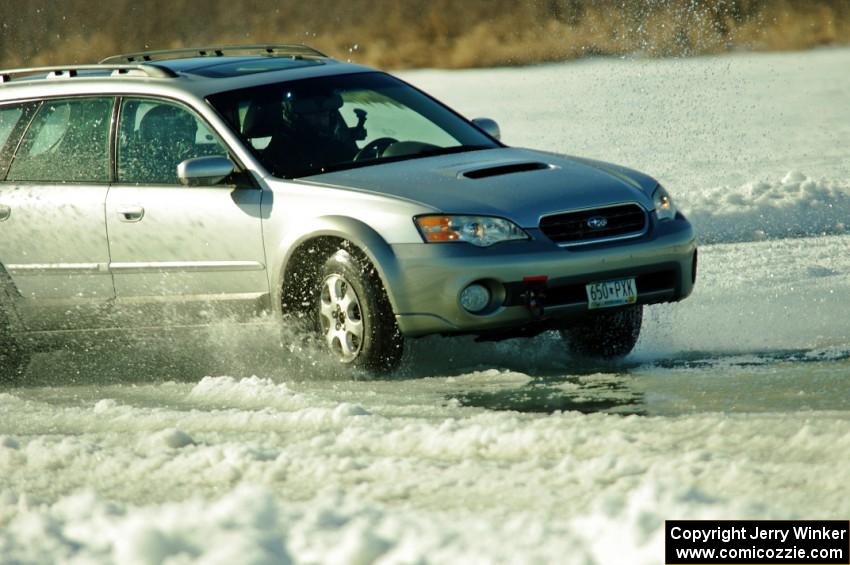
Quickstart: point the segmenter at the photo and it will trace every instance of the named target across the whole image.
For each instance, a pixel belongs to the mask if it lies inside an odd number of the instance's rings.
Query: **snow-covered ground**
[[[737,55],[679,60],[588,61],[521,69],[410,72],[403,75],[469,115],[488,115],[500,121],[506,142],[619,162],[653,173],[668,187],[699,229],[702,239],[700,280],[693,296],[681,304],[650,307],[636,352],[620,363],[593,365],[568,359],[553,336],[494,344],[432,338],[412,343],[404,372],[383,380],[347,379],[291,336],[281,345],[267,327],[217,327],[189,336],[104,344],[93,350],[39,355],[23,387],[0,390],[0,562],[244,563],[660,563],[665,518],[847,518],[850,514],[850,231],[850,49],[795,54]]]

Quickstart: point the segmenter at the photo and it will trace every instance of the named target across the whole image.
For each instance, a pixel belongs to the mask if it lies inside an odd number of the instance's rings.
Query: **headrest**
[[[185,139],[194,142],[197,130],[197,121],[185,111],[175,106],[162,104],[150,109],[142,118],[139,127],[139,136],[142,142],[159,142],[177,139]]]
[[[279,101],[255,101],[248,107],[241,130],[243,136],[250,139],[254,138],[269,137],[273,135],[281,126],[281,105]]]

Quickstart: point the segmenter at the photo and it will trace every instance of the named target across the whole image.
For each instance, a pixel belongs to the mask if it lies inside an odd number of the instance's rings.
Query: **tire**
[[[384,373],[396,369],[400,364],[403,352],[403,338],[396,323],[395,317],[380,278],[372,265],[341,248],[327,260],[320,273],[315,312],[319,336],[328,349],[344,364],[378,373]]]
[[[639,338],[643,315],[643,306],[639,305],[608,312],[600,312],[567,328],[560,330],[561,337],[565,342],[569,351],[576,355],[584,357],[609,359],[622,357],[631,352]]]

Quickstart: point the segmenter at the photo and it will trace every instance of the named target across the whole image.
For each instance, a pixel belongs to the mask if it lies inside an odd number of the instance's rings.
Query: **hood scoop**
[[[546,163],[538,162],[520,162],[486,167],[463,171],[457,176],[472,179],[478,179],[531,171],[541,170],[553,168],[552,166]]]

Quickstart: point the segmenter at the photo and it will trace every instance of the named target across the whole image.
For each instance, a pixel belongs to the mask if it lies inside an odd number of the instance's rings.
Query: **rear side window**
[[[178,185],[177,166],[184,160],[202,156],[227,155],[227,151],[221,141],[202,120],[182,106],[161,100],[128,98],[123,100],[120,118],[118,152],[118,181],[125,183]]]
[[[13,181],[82,182],[109,182],[109,152],[108,147],[110,120],[113,106],[113,98],[77,98],[65,100],[48,100],[43,103],[27,131],[13,159],[6,180]]]
[[[23,107],[19,106],[8,107],[0,108],[0,147],[4,146],[23,113]]]

